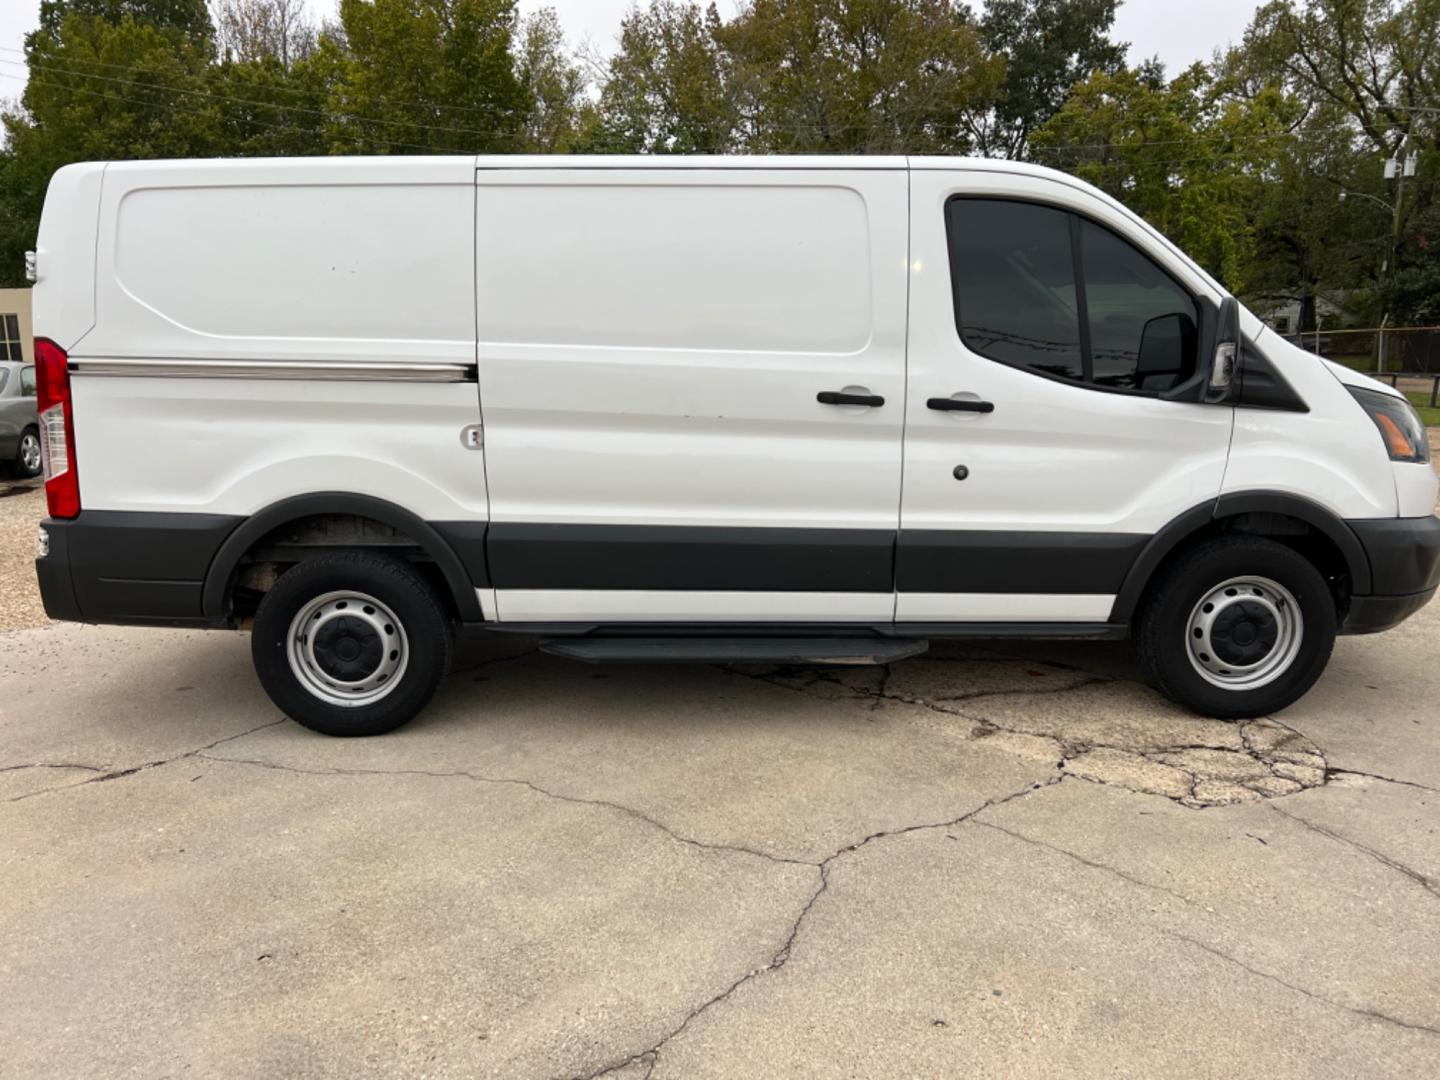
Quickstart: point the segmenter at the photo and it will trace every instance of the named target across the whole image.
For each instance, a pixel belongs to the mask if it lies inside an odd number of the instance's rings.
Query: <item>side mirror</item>
[[[1196,355],[1196,369],[1192,377],[1159,395],[1166,400],[1212,403],[1218,404],[1227,401],[1238,387],[1241,337],[1238,300],[1227,296],[1218,306],[1207,300],[1201,300],[1202,318]]]
[[[1233,297],[1227,297],[1222,303],[1218,314],[1217,327],[1205,396],[1205,401],[1217,403],[1227,398],[1237,379],[1240,351],[1239,305]]]
[[[1151,318],[1143,325],[1138,353],[1136,376],[1136,388],[1144,390],[1168,390],[1194,379],[1197,347],[1197,329],[1194,319],[1183,313],[1176,312]]]

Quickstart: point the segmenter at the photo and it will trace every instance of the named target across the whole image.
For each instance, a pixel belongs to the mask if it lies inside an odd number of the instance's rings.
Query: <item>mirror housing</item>
[[[1239,305],[1235,298],[1227,296],[1218,305],[1207,299],[1201,299],[1202,321],[1199,337],[1195,375],[1180,385],[1159,395],[1166,400],[1219,404],[1228,403],[1239,390],[1241,345]]]
[[[1210,372],[1207,379],[1204,400],[1213,403],[1226,401],[1239,384],[1240,341],[1239,304],[1233,297],[1227,297],[1222,302],[1217,318],[1217,333],[1209,357]]]

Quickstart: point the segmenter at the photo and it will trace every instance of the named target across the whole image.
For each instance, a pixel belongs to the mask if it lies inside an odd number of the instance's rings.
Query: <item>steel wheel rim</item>
[[[22,436],[20,448],[20,457],[23,467],[32,472],[40,468],[42,457],[41,445],[37,436],[28,433]]]
[[[293,675],[309,694],[329,704],[347,708],[358,708],[376,703],[390,695],[401,682],[409,661],[408,638],[402,623],[387,606],[372,596],[347,589],[323,594],[306,603],[293,618],[286,634],[286,653]],[[327,646],[328,641],[353,642],[355,648],[336,646],[333,652]],[[369,655],[379,651],[373,666],[368,662]],[[379,646],[378,651],[371,642],[371,637]]]
[[[1274,580],[1257,576],[1244,576],[1228,579],[1207,592],[1193,608],[1185,628],[1187,654],[1196,672],[1207,682],[1224,690],[1241,691],[1258,689],[1280,678],[1293,664],[1303,642],[1303,614],[1292,593]]]

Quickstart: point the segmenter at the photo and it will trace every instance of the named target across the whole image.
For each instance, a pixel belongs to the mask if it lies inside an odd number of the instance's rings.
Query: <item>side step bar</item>
[[[898,661],[926,652],[929,640],[861,637],[849,638],[827,637],[806,638],[730,637],[590,637],[542,640],[541,650],[552,655],[593,663],[767,663],[833,665],[880,665]]]

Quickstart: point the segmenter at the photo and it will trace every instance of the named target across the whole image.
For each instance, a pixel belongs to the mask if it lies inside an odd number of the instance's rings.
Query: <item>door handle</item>
[[[875,407],[884,406],[885,400],[884,396],[861,393],[851,393],[831,391],[824,391],[817,394],[817,401],[822,404],[833,405],[845,405]]]
[[[988,401],[969,399],[941,398],[930,398],[927,402],[927,408],[938,411],[961,411],[988,414],[994,411],[995,405]]]

